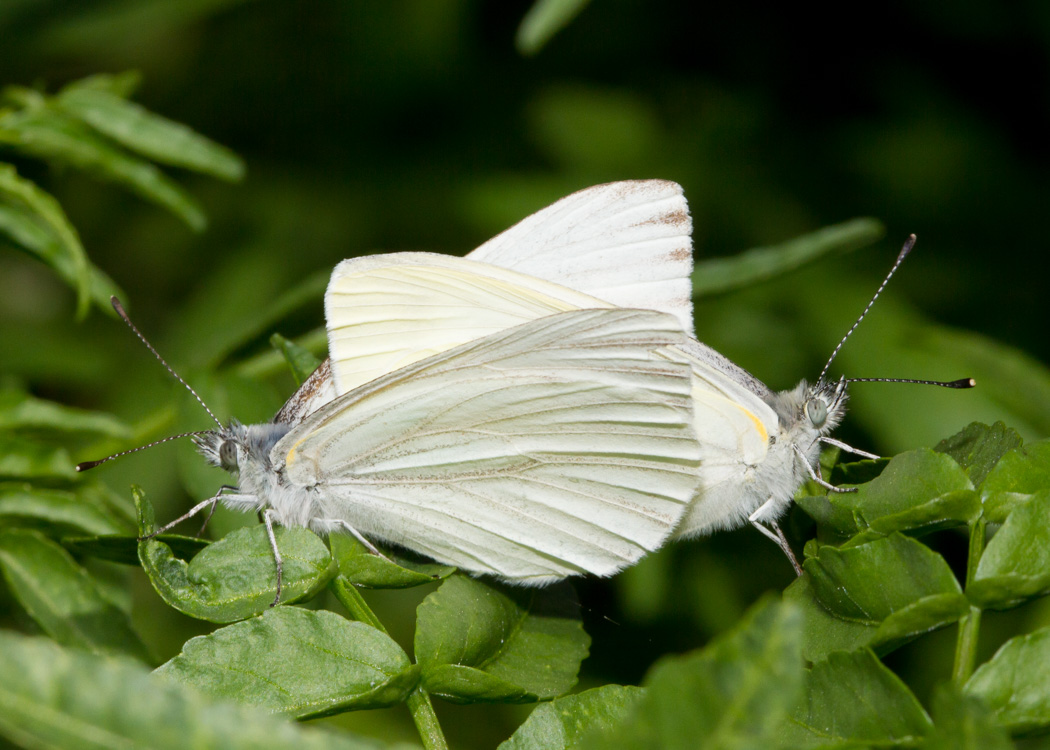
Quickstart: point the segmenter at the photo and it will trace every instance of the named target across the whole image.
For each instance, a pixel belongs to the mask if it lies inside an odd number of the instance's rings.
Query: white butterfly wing
[[[692,225],[686,200],[679,184],[661,180],[615,182],[591,187],[570,195],[528,217],[470,253],[467,257],[567,286],[617,306],[659,310],[677,316],[686,332],[693,333],[692,288]]]
[[[325,305],[332,373],[338,395],[422,358],[472,340],[550,314],[574,309],[610,307],[609,303],[530,276],[467,259],[427,253],[397,253],[344,260],[335,268],[326,292]]]
[[[678,522],[697,487],[699,450],[692,430],[689,368],[652,355],[653,350],[680,342],[683,335],[673,317],[647,311],[614,309],[577,311],[544,317],[448,350],[358,388],[306,417],[270,452],[274,468],[295,484],[313,488],[315,519],[343,519],[366,536],[396,543],[465,569],[537,584],[579,572],[610,575],[661,545]]]
[[[569,309],[604,307],[603,301],[533,277],[465,259],[422,253],[398,253],[344,261],[335,271],[326,300],[332,366],[341,393],[436,352],[527,321]],[[754,505],[754,493],[760,489],[749,480],[755,468],[767,458],[770,436],[779,434],[778,416],[769,404],[773,393],[757,379],[714,350],[687,336],[679,344],[658,354],[691,367],[694,428],[701,450],[701,486],[676,535],[687,537],[741,524],[741,510]]]
[[[334,399],[337,395],[331,372],[331,360],[326,358],[301,385],[278,412],[272,421],[279,424],[295,424],[308,414]]]

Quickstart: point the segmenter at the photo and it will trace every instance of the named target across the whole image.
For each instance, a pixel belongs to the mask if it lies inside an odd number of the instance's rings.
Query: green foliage
[[[0,149],[43,161],[52,166],[81,170],[100,180],[115,183],[170,211],[197,232],[206,228],[204,211],[190,193],[151,162],[203,173],[228,180],[241,180],[245,168],[239,156],[182,125],[165,118],[127,100],[137,86],[137,74],[114,76],[94,76],[70,83],[52,97],[27,87],[9,86],[0,95],[6,107],[0,108]],[[0,234],[49,265],[78,291],[78,309],[83,315],[90,300],[108,311],[110,296],[121,294],[115,284],[88,260],[78,234],[54,196],[18,174],[13,165],[0,163]]]
[[[388,747],[415,731],[428,749],[505,740],[503,748],[730,747],[844,747],[1011,748],[1015,737],[1050,733],[1047,664],[1050,464],[1050,431],[1050,371],[1010,345],[933,323],[902,301],[901,287],[944,317],[1045,351],[1042,275],[1020,254],[1042,243],[1043,166],[995,116],[958,101],[898,49],[878,76],[827,60],[876,114],[831,110],[794,89],[819,71],[793,69],[784,49],[825,49],[785,32],[782,42],[725,28],[731,8],[716,23],[678,24],[684,6],[587,6],[586,0],[537,0],[526,17],[479,28],[507,11],[468,4],[323,5],[308,26],[281,3],[108,1],[52,10],[17,1],[0,9],[10,79],[49,85],[5,89],[0,134],[0,237],[37,260],[4,257],[0,350],[0,737],[24,747]],[[594,182],[653,175],[682,181],[690,198],[700,259],[694,281],[699,337],[779,388],[816,371],[873,290],[875,253],[844,255],[881,238],[883,222],[845,218],[877,209],[886,226],[922,232],[918,277],[902,274],[834,365],[848,375],[976,376],[980,388],[965,394],[859,384],[851,390],[850,441],[895,457],[824,468],[836,484],[858,485],[857,494],[806,494],[784,526],[793,542],[807,538],[805,575],[794,581],[773,547],[748,530],[668,547],[606,585],[579,583],[582,609],[567,590],[510,590],[392,550],[377,558],[348,537],[277,530],[286,565],[281,606],[272,609],[276,568],[263,527],[220,509],[208,526],[215,541],[171,534],[140,542],[153,512],[166,521],[214,492],[223,479],[186,446],[155,449],[84,476],[73,465],[208,422],[193,398],[161,389],[163,373],[120,326],[94,321],[66,328],[68,297],[47,287],[50,273],[75,290],[80,313],[125,288],[147,300],[135,316],[222,419],[266,420],[325,353],[320,301],[331,265],[380,247],[464,251],[553,199]],[[1009,36],[1002,9],[979,18],[956,8],[948,21],[918,10],[924,37],[984,53]],[[176,114],[248,155],[254,180],[235,192],[195,175],[237,181],[245,170],[239,156],[151,109]],[[133,101],[138,74],[97,75],[65,83],[71,71],[147,69],[150,110]],[[748,74],[721,76],[720,40],[753,38],[730,45]],[[718,62],[689,71],[667,65],[697,49]],[[762,68],[772,58],[791,88],[774,90]],[[206,206],[215,232],[172,231],[170,217],[201,230]],[[511,29],[520,22],[516,42],[527,62],[506,54]],[[430,705],[431,695],[471,707]]]

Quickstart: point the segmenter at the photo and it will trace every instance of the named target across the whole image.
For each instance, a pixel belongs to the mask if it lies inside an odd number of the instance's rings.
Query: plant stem
[[[952,677],[953,683],[961,688],[972,674],[974,669],[981,616],[981,610],[971,605],[970,613],[960,620]],[[979,561],[985,545],[986,523],[982,517],[972,524],[970,530],[966,580],[966,585],[968,589],[974,579]]]
[[[425,750],[448,750],[448,746],[428,694],[423,688],[418,686],[408,697],[406,702],[423,744]],[[330,582],[329,588],[354,619],[367,624],[385,633],[386,629],[365,601],[356,587],[340,574]]]

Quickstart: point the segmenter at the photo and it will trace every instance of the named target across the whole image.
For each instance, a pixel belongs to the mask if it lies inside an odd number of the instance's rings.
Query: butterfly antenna
[[[163,443],[180,438],[207,434],[206,430],[205,431],[189,432],[166,437],[148,444],[114,454],[98,460],[83,462],[76,465],[75,470],[79,472],[87,471],[107,462],[120,457],[156,446]]]
[[[906,241],[895,262],[862,313],[836,346],[820,374],[818,382],[823,380],[832,363],[844,344],[853,333],[866,316],[898,268],[913,248],[917,239],[916,234],[911,234]],[[950,386],[954,387],[966,387],[964,386]]]
[[[903,383],[922,384],[957,389],[966,389],[976,387],[976,380],[973,378],[964,378],[952,381],[941,381],[895,378],[849,378],[844,380],[847,383],[864,382],[882,382]]]
[[[221,429],[223,425],[199,395],[163,358],[130,319],[117,297],[111,295],[111,304],[118,314],[142,342],[175,379],[187,389]]]

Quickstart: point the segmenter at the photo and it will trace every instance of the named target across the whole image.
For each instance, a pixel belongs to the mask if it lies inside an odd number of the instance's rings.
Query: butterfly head
[[[232,420],[229,424],[218,429],[204,432],[194,437],[193,440],[199,451],[211,465],[221,468],[231,473],[237,473],[243,461],[247,442],[246,438],[247,428],[236,420]]]
[[[822,435],[830,433],[841,421],[844,415],[848,397],[847,392],[847,381],[844,377],[836,381],[819,380],[813,385],[806,388],[799,419],[808,424],[815,431]]]
[[[244,425],[236,420],[231,420],[229,424],[223,427],[196,435],[193,439],[199,451],[210,464],[234,474],[240,473],[250,464],[256,464],[266,468],[270,466],[269,454],[271,449],[289,429],[288,425],[273,423],[250,425]]]

